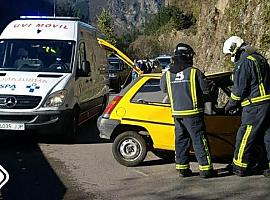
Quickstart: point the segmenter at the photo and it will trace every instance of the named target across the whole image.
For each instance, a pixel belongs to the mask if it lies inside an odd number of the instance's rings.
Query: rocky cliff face
[[[196,59],[196,63],[199,68],[209,71],[222,71],[227,70],[231,67],[228,61],[225,60],[222,51],[223,43],[229,36],[234,35],[240,36],[248,43],[255,47],[269,59],[270,59],[270,0],[218,0],[214,1],[210,0],[206,0],[202,1],[198,4],[196,0],[192,2],[188,0],[177,1],[173,0],[166,0],[166,4],[170,4],[174,3],[183,6],[186,4],[190,10],[194,12],[197,19],[197,29],[196,34],[188,35],[182,32],[174,33],[173,38],[170,38],[171,44],[174,45],[183,40],[188,42],[194,46],[197,54]]]
[[[92,24],[96,24],[97,17],[99,16],[104,7],[111,14],[114,28],[117,34],[121,34],[123,33],[141,29],[145,22],[149,20],[151,15],[157,13],[161,6],[164,6],[164,0],[73,0],[75,4],[80,6],[80,10],[83,11],[85,16],[89,16],[89,20]],[[89,9],[86,13],[85,8]],[[57,0],[60,1],[67,1],[65,0]]]
[[[112,16],[115,31],[119,34],[124,32],[128,32],[141,29],[144,23],[149,19],[152,14],[157,13],[160,7],[164,5],[177,5],[184,11],[188,13],[193,13],[197,20],[196,27],[191,30],[188,29],[181,32],[171,31],[170,35],[161,35],[159,38],[160,45],[169,52],[173,50],[176,44],[180,42],[185,42],[191,44],[197,52],[195,63],[198,67],[204,70],[211,71],[222,71],[227,70],[231,67],[230,62],[225,60],[222,51],[223,42],[231,35],[236,35],[240,36],[247,42],[255,47],[270,60],[270,0],[264,0],[192,0],[194,1],[186,0],[68,0],[79,3],[88,2],[90,21],[95,23],[96,18],[100,13],[103,8],[109,9]],[[57,0],[61,2],[66,0]]]
[[[109,3],[109,10],[111,14],[114,21],[115,30],[119,33],[129,31],[137,30],[141,29],[145,22],[147,22],[150,18],[150,16],[158,12],[159,8],[164,5],[164,0],[111,0],[107,3]]]
[[[197,38],[198,46],[202,46],[197,51],[201,54],[197,61],[204,66],[208,66],[212,70],[228,68],[228,63],[224,60],[224,56],[221,51],[224,42],[229,36],[234,35],[240,36],[248,43],[255,47],[269,58],[270,58],[270,53],[269,49],[270,39],[269,35],[270,27],[270,2],[267,0],[245,0],[241,1],[235,0],[218,0],[216,4],[210,3],[206,3],[202,4],[198,27]]]
[[[57,6],[59,11],[64,10],[69,14],[74,14],[72,10],[74,9],[79,11],[80,16],[83,16],[84,20],[89,22],[94,25],[103,8],[109,11],[111,15],[113,24],[115,31],[119,34],[132,31],[141,29],[145,22],[149,20],[151,15],[157,13],[161,6],[164,6],[164,0],[57,0]]]

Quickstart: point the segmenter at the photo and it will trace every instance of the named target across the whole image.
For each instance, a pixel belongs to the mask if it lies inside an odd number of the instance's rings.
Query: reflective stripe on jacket
[[[240,101],[242,106],[246,106],[257,103],[263,103],[267,100],[270,100],[270,69],[268,64],[265,58],[259,54],[255,53],[249,55],[247,52],[243,52],[238,62],[235,63],[236,67],[234,73],[234,85],[232,89],[231,98],[236,101]]]
[[[177,73],[173,73],[168,71],[162,76],[161,81],[161,87],[165,85],[170,99],[172,111],[172,116],[182,116],[180,117],[188,116],[192,116],[197,115],[203,113],[204,104],[203,101],[203,91],[207,91],[207,83],[201,71],[193,67],[189,67]]]

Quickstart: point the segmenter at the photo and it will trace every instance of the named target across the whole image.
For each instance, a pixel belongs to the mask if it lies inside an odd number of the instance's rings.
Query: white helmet
[[[223,48],[223,53],[226,54],[231,54],[231,60],[233,63],[235,59],[235,55],[237,51],[244,42],[244,40],[237,36],[231,36],[231,37],[227,39],[224,43]]]

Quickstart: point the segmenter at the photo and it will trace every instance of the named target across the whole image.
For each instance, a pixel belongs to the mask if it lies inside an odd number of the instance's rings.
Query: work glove
[[[230,99],[225,106],[225,114],[233,114],[237,112],[238,110],[238,102]]]

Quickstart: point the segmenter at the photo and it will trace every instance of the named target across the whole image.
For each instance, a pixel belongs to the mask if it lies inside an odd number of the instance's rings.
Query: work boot
[[[217,176],[217,172],[215,170],[211,169],[209,170],[201,170],[200,173],[200,177],[203,178],[209,178],[216,177]]]
[[[188,177],[192,176],[192,171],[189,169],[180,169],[179,172],[179,177]]]
[[[263,175],[268,178],[270,178],[270,169],[267,169],[263,171]]]
[[[243,170],[236,167],[233,167],[233,174],[238,175],[236,176],[242,177],[247,176],[247,174],[246,170]]]
[[[233,173],[238,176],[241,177],[247,176],[256,175],[262,174],[262,170],[257,169],[259,168],[253,167],[252,167],[244,169],[234,166],[233,167]],[[270,176],[270,172],[269,170],[269,174]]]

